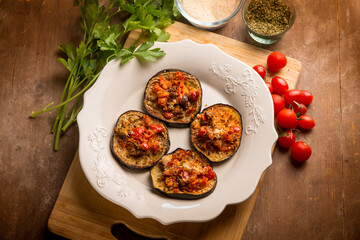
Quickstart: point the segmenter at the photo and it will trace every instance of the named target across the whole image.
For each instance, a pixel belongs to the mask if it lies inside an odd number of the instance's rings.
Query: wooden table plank
[[[269,168],[245,232],[243,239],[360,239],[360,191],[358,191],[360,182],[359,151],[360,147],[359,114],[359,87],[360,81],[359,54],[360,30],[358,26],[360,11],[360,1],[328,0],[293,0],[298,15],[294,26],[279,43],[269,46],[261,46],[271,50],[279,50],[303,63],[298,87],[312,91],[315,95],[315,99],[308,113],[314,117],[317,125],[314,130],[302,135],[301,138],[311,144],[313,155],[305,165],[301,166],[292,163],[289,158],[289,152],[275,148],[273,165]],[[54,153],[52,149],[53,135],[49,134],[54,114],[46,114],[30,120],[27,118],[30,112],[59,99],[68,72],[55,60],[58,56],[57,45],[70,40],[77,43],[81,38],[78,9],[74,8],[71,0],[52,1],[40,0],[0,0],[0,111],[0,233],[1,239],[63,239],[50,233],[46,229],[47,221],[67,172],[78,147],[78,137],[77,128],[73,127],[62,139],[59,152]],[[215,32],[234,39],[259,46],[250,39],[246,32],[241,19],[240,13],[228,24]],[[129,235],[119,232],[118,238],[130,236],[135,239],[145,239],[138,236]]]

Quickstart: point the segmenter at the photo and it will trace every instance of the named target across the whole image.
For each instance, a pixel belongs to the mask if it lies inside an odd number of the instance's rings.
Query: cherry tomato
[[[302,115],[306,114],[307,110],[307,107],[302,103],[298,104],[295,104],[291,105],[293,108],[294,112],[298,115]]]
[[[277,72],[281,69],[286,66],[287,62],[287,58],[286,57],[283,53],[279,52],[273,52],[268,56],[267,61],[267,65],[269,70],[273,72]]]
[[[272,78],[271,83],[273,87],[274,92],[280,95],[282,95],[287,92],[289,88],[288,84],[285,79],[284,79],[280,77],[276,76]]]
[[[267,86],[270,92],[270,94],[273,94],[273,87],[271,83],[269,82],[265,82],[265,83]]]
[[[264,79],[266,75],[266,68],[264,66],[260,65],[256,65],[252,68]]]
[[[301,141],[296,141],[291,147],[291,155],[294,160],[301,162],[303,162],[309,159],[312,153],[312,151],[309,145]]]
[[[284,108],[278,113],[276,117],[277,123],[280,127],[289,129],[293,129],[297,127],[297,118],[295,113],[293,110],[286,108]]]
[[[302,103],[306,105],[310,105],[311,104],[313,100],[313,96],[312,93],[308,92],[310,91],[305,90],[301,90],[304,96],[303,101]]]
[[[290,90],[285,93],[284,94],[284,99],[286,103],[295,105],[296,103],[293,102],[302,103],[304,97],[303,93],[299,90],[295,89],[291,89],[293,90]]]
[[[277,94],[272,94],[273,103],[274,107],[274,116],[278,116],[277,115],[282,109],[284,109],[285,105],[285,103],[283,97]]]
[[[313,129],[311,128],[315,127],[315,122],[312,117],[311,117],[307,115],[301,115],[298,120],[298,126],[304,129]]]
[[[295,135],[291,130],[287,130],[285,133],[278,138],[278,142],[281,147],[286,148],[290,148],[295,142]]]

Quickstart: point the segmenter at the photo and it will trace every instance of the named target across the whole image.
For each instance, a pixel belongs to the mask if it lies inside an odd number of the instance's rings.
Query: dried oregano
[[[254,31],[261,34],[268,35],[273,35],[278,34],[285,30],[289,27],[290,21],[290,17],[291,13],[290,8],[286,4],[279,0],[251,0],[245,13],[245,18],[249,27]]]

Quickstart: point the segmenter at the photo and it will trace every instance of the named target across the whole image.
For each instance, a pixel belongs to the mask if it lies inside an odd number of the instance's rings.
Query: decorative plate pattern
[[[211,220],[220,214],[226,205],[241,202],[247,199],[254,191],[264,170],[271,165],[271,149],[277,138],[277,134],[274,127],[273,108],[271,96],[264,82],[251,67],[236,59],[226,54],[212,44],[197,44],[190,40],[186,40],[174,43],[156,43],[154,47],[160,47],[166,52],[166,56],[154,63],[142,64],[135,59],[124,65],[120,65],[119,61],[113,61],[106,65],[96,83],[84,95],[84,106],[77,118],[80,133],[79,152],[80,162],[86,177],[97,192],[107,199],[127,209],[138,218],[153,218],[164,224],[188,221],[198,222]],[[240,148],[232,158],[220,164],[213,166],[219,180],[215,191],[207,197],[196,200],[179,200],[166,197],[151,189],[150,172],[130,170],[119,164],[113,157],[110,150],[110,140],[117,118],[124,112],[130,110],[146,111],[142,103],[144,91],[147,82],[155,73],[168,68],[175,68],[182,69],[198,77],[202,85],[203,95],[202,108],[218,103],[233,105],[242,114],[244,130]],[[169,152],[179,147],[186,149],[192,148],[190,141],[190,129],[169,128],[169,133],[171,144]]]

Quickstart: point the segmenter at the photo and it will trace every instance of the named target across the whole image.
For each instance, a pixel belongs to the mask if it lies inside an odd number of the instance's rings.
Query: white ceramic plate
[[[89,182],[102,196],[128,210],[138,218],[150,218],[155,219],[164,224],[189,221],[206,221],[214,218],[222,212],[226,205],[241,202],[247,199],[254,191],[264,170],[272,164],[271,149],[277,138],[277,134],[274,127],[273,108],[271,96],[264,82],[254,70],[244,63],[226,54],[212,44],[198,44],[190,40],[186,40],[174,43],[156,43],[154,47],[160,47],[166,52],[166,56],[154,63],[143,64],[134,59],[124,65],[120,65],[118,61],[112,61],[106,65],[96,83],[86,93],[84,97],[84,106],[77,118],[80,133],[79,152],[81,166]],[[232,104],[241,113],[243,120],[243,134],[240,148],[233,157],[222,163],[214,166],[214,170],[218,177],[218,183],[214,192],[207,197],[196,200],[180,200],[169,198],[160,194],[152,189],[149,171],[132,171],[122,166],[113,158],[110,148],[110,140],[115,123],[119,115],[129,110],[138,110],[146,112],[142,103],[144,91],[147,82],[156,72],[168,68],[176,68],[184,70],[197,76],[202,85],[203,93],[202,109],[208,106],[218,103]],[[171,145],[169,153],[179,147],[186,149],[191,149],[190,132],[188,128],[183,129],[169,128]]]

